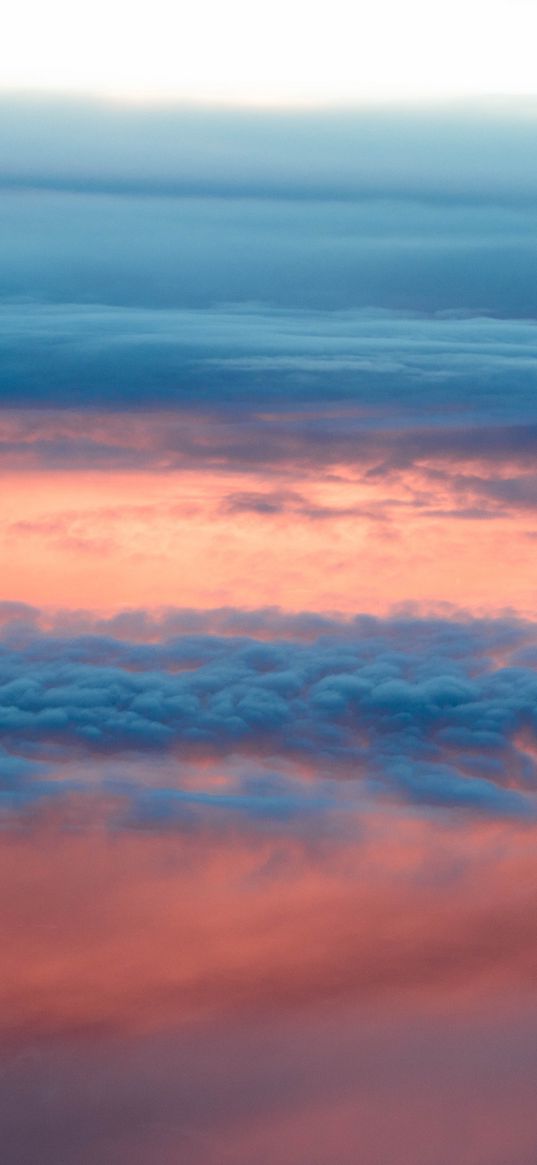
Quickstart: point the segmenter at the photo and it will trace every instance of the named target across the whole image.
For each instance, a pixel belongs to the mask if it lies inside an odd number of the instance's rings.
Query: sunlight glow
[[[122,0],[95,0],[91,5],[73,4],[71,0],[20,0],[5,11],[0,52],[1,88],[90,93],[130,100],[177,100],[255,104],[319,104],[404,99],[464,97],[485,94],[518,95],[536,93],[535,46],[537,38],[537,7],[532,0],[455,0],[449,4],[420,0],[377,0],[376,5],[340,0],[311,6],[306,0],[275,0],[270,5],[238,0],[197,0],[197,4],[182,4],[172,0],[154,0],[152,4]]]

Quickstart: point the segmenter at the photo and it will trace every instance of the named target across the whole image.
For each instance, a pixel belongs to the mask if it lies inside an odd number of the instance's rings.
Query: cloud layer
[[[356,1165],[534,1165],[537,766],[536,475],[535,106],[528,102],[303,114],[153,108],[23,98],[1,103],[0,460],[3,505],[0,525],[0,902],[3,932],[0,977],[0,1137],[9,1165],[155,1165]]]
[[[0,100],[0,139],[4,161],[3,185],[95,191],[111,190],[148,195],[192,193],[244,195],[350,199],[369,194],[492,203],[531,200],[537,188],[537,168],[532,151],[536,105],[533,99],[437,103],[432,110],[410,105],[316,111],[215,109],[191,106],[139,107],[120,103],[10,94]]]
[[[141,750],[183,758],[250,756],[288,764],[303,765],[320,787],[321,805],[331,777],[427,805],[532,816],[535,811],[537,720],[536,634],[533,628],[504,623],[462,624],[411,619],[390,622],[362,619],[346,625],[345,634],[327,635],[307,643],[283,639],[267,642],[230,636],[188,635],[157,643],[135,643],[97,635],[68,638],[8,628],[3,642],[0,675],[0,723],[5,746],[12,755],[66,765],[73,756],[129,756]],[[268,809],[285,814],[291,786],[232,786],[229,807],[242,811]],[[158,788],[152,800],[163,820],[181,812],[182,804],[173,789]],[[8,792],[16,779],[8,766],[5,787]],[[146,794],[145,807],[151,812],[151,796]]]

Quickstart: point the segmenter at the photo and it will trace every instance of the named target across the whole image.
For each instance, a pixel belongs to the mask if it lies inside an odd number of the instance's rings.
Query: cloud
[[[114,409],[172,407],[196,415],[221,409],[229,418],[240,407],[246,425],[253,414],[304,412],[300,437],[321,451],[328,438],[323,427],[328,417],[328,432],[343,448],[350,438],[344,406],[356,408],[357,438],[364,445],[370,428],[423,427],[424,409],[439,448],[450,441],[449,431],[454,429],[460,446],[465,444],[462,424],[485,424],[492,441],[501,442],[492,427],[500,422],[510,425],[523,449],[524,437],[517,429],[533,420],[534,383],[537,373],[533,350],[536,328],[532,321],[485,318],[462,319],[378,311],[315,313],[236,307],[206,310],[148,311],[136,308],[22,305],[13,303],[3,311],[1,342],[4,366],[0,397],[3,406],[52,408],[57,405]],[[420,439],[407,436],[409,447]],[[55,442],[61,455],[62,438]]]
[[[96,1042],[150,1031],[194,1032],[205,1019],[218,1029],[230,1021],[270,1020],[270,1024],[352,1008],[361,1018],[437,1012],[466,1025],[470,1007],[497,1016],[534,1000],[535,934],[527,922],[535,907],[535,822],[468,814],[442,821],[438,811],[420,816],[414,807],[372,810],[348,830],[317,841],[313,833],[261,829],[243,813],[232,826],[227,808],[202,829],[169,828],[169,821],[149,816],[127,829],[99,813],[88,818],[84,829],[71,811],[55,802],[51,810],[41,808],[0,850],[0,898],[6,941],[0,996],[0,1028],[5,1049],[44,1048],[51,1038],[85,1036]]]
[[[2,1128],[6,1150],[14,1161],[39,1159],[42,1165],[76,1161],[83,1165],[105,1158],[115,1165],[148,1165],[180,1156],[191,1165],[215,1165],[224,1160],[247,1165],[254,1159],[278,1165],[315,1165],[337,1155],[338,1165],[376,1165],[381,1151],[386,1161],[396,1158],[401,1165],[436,1165],[459,1157],[469,1139],[472,1145],[472,1165],[531,1165],[536,1126],[531,1090],[536,1068],[534,1016],[529,1006],[506,1021],[502,1013],[461,1018],[452,998],[450,1017],[418,1017],[411,1008],[395,1023],[349,1007],[325,1015],[271,1016],[268,1024],[253,1020],[182,1027],[179,1033],[148,1033],[109,1040],[75,1038],[46,1047],[43,1042],[8,1060],[4,1067]]]
[[[232,515],[251,514],[259,518],[289,515],[295,518],[302,517],[312,521],[334,520],[339,518],[362,517],[377,521],[385,520],[382,508],[372,503],[370,507],[357,505],[341,506],[320,505],[294,490],[280,490],[250,491],[237,491],[226,495],[222,503],[222,513]]]
[[[5,634],[0,661],[0,724],[6,747],[14,754],[63,763],[71,757],[131,756],[136,752],[183,757],[268,756],[307,765],[321,783],[333,776],[350,777],[372,793],[377,789],[426,805],[480,809],[494,813],[533,813],[537,781],[537,676],[528,653],[528,632],[523,626],[489,623],[365,619],[349,623],[337,633],[305,642],[282,639],[262,642],[244,637],[187,634],[157,643],[134,643],[96,634],[70,638],[21,630],[18,623]],[[158,791],[147,809],[174,815],[178,795]],[[230,806],[242,811],[254,808],[249,795],[236,788]],[[524,663],[518,662],[517,647],[525,649]],[[494,660],[503,651],[503,664]]]
[[[537,768],[537,626],[511,613],[481,620],[438,601],[446,594],[479,609],[509,600],[519,610],[532,605],[528,526],[537,501],[534,106],[300,114],[220,112],[1,99],[0,446],[6,496],[3,594],[71,604],[68,610],[0,602],[0,911],[3,929],[0,1022],[3,1044],[0,1132],[8,1158],[48,1162],[263,1161],[284,1165],[385,1160],[422,1165],[474,1156],[473,1165],[527,1165],[535,1158],[534,1015]],[[417,600],[386,618],[239,607],[258,601],[353,608],[392,602],[399,592]],[[237,604],[208,610],[147,606],[159,598]],[[109,602],[109,615],[73,608]],[[114,601],[141,604],[114,612]]]
[[[139,107],[118,103],[9,94],[0,101],[0,141],[4,163],[3,185],[24,187],[149,196],[184,195],[350,199],[375,196],[451,202],[516,204],[532,198],[537,190],[537,170],[532,153],[535,106],[531,99],[438,104],[434,111],[410,107],[313,111],[220,109],[207,107]],[[505,163],[498,169],[498,152]]]

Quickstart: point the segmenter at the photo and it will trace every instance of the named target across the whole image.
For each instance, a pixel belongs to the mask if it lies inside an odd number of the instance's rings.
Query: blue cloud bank
[[[292,407],[327,400],[391,405],[393,416],[440,409],[479,420],[524,421],[534,415],[536,286],[534,110],[522,103],[439,109],[435,112],[247,113],[192,110],[137,110],[72,102],[13,99],[0,102],[2,272],[0,278],[2,312],[0,403],[12,406],[187,407],[222,408],[274,400]]]
[[[273,765],[306,764],[322,801],[331,780],[353,782],[358,789],[413,801],[419,805],[533,816],[537,805],[537,652],[535,627],[505,620],[461,621],[407,618],[380,620],[364,616],[344,624],[325,622],[324,633],[311,637],[311,617],[296,617],[288,625],[292,635],[310,628],[309,641],[280,636],[267,642],[243,635],[181,634],[152,644],[100,633],[58,636],[19,619],[7,623],[0,654],[0,730],[9,765],[5,779],[11,789],[18,773],[12,758],[22,758],[21,782],[28,783],[27,762],[68,767],[73,760],[172,755],[185,764],[201,755],[221,760],[246,756]],[[230,806],[247,811],[252,805],[252,790],[236,789]],[[177,806],[177,794],[160,789],[158,803],[168,811]],[[284,809],[293,791],[282,800],[279,785],[273,807]],[[259,613],[260,625],[269,628],[272,616]]]

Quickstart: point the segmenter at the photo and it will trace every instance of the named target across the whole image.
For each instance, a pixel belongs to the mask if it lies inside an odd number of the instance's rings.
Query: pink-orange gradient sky
[[[260,447],[257,465],[247,462],[249,434],[242,438],[236,420],[195,417],[71,414],[67,417],[35,413],[12,414],[4,422],[2,436],[7,449],[2,476],[3,501],[0,532],[4,553],[0,597],[36,605],[114,610],[119,606],[254,607],[277,605],[289,610],[387,613],[397,603],[412,603],[428,608],[443,603],[478,613],[493,613],[509,608],[527,617],[535,615],[537,568],[533,520],[537,501],[537,482],[530,451],[517,456],[508,446],[484,457],[476,435],[473,447],[457,452],[457,431],[446,448],[435,454],[435,434],[417,430],[415,454],[401,458],[392,434],[375,434],[369,446],[352,449],[352,415],[343,442],[318,451],[294,418],[292,440],[280,437],[287,418],[257,417],[250,423]],[[39,460],[63,441],[63,465],[42,466]],[[80,433],[84,435],[84,456],[95,458],[94,466],[78,465]],[[122,456],[133,463],[126,470],[113,465]],[[322,438],[322,413],[315,424]]]
[[[534,110],[519,105],[308,112],[124,107],[71,99],[0,102],[0,143],[9,164],[0,182],[3,236],[0,410],[0,1155],[7,1165],[491,1165],[535,1165],[537,1040],[537,410]]]

